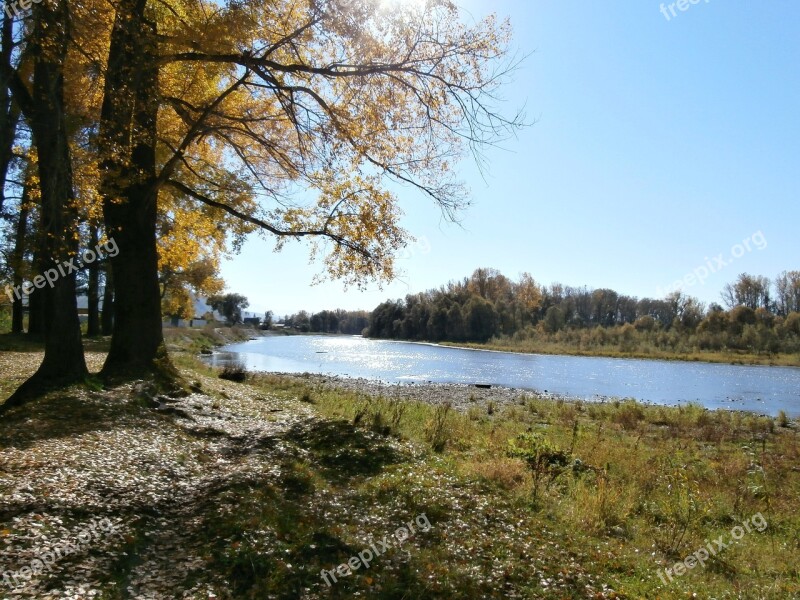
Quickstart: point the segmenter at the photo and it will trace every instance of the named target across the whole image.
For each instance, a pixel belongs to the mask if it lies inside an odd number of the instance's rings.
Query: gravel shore
[[[275,376],[296,381],[315,388],[338,389],[365,394],[369,396],[410,400],[435,404],[450,402],[456,410],[466,410],[470,407],[487,405],[490,401],[496,405],[519,403],[523,403],[528,399],[547,399],[567,401],[576,401],[581,400],[546,392],[540,392],[528,389],[493,386],[489,388],[479,387],[475,385],[444,383],[420,383],[399,384],[360,378],[341,377],[307,373],[302,374],[290,373],[271,373],[264,376]]]

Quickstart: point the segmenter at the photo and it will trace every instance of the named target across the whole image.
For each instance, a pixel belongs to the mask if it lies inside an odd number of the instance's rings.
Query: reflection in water
[[[219,365],[236,360],[243,362],[248,369],[267,372],[316,373],[365,378],[392,383],[430,382],[475,384],[480,383],[530,389],[589,399],[610,397],[631,398],[661,404],[699,403],[709,408],[731,408],[774,414],[783,409],[792,416],[800,414],[800,368],[731,365],[585,357],[530,355],[448,348],[431,345],[337,336],[268,336],[257,340],[228,346],[208,359],[211,364]]]

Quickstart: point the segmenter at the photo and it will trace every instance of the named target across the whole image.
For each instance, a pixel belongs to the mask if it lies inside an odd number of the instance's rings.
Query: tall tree
[[[106,237],[114,238],[121,252],[111,260],[115,286],[115,315],[111,348],[103,371],[108,375],[158,371],[164,366],[156,235],[159,196],[167,193],[202,204],[212,217],[239,220],[242,233],[256,228],[275,237],[279,248],[288,239],[313,238],[312,256],[324,256],[325,274],[359,285],[372,278],[389,279],[394,275],[393,256],[408,237],[399,225],[398,200],[385,188],[389,179],[411,185],[429,195],[450,218],[468,202],[465,191],[452,176],[453,162],[470,149],[478,159],[481,146],[501,140],[519,125],[519,118],[505,119],[495,111],[495,95],[511,66],[504,61],[510,28],[491,19],[472,26],[462,25],[457,8],[443,0],[393,11],[367,0],[349,2],[270,0],[214,4],[212,10],[185,0],[150,3],[145,0],[119,0],[106,30],[107,8],[87,9],[86,5],[61,1],[45,9],[34,6],[33,32],[46,23],[59,59],[48,58],[54,78],[49,138],[26,98],[24,82],[10,67],[3,70],[20,105],[34,132],[34,143],[50,144],[40,166],[52,180],[42,187],[66,189],[68,159],[55,170],[54,151],[69,159],[68,133],[64,124],[63,90],[69,33],[90,67],[69,80],[74,87],[90,73],[102,73],[104,90],[94,126],[92,101],[71,108],[86,131],[98,131],[99,173]],[[62,203],[62,233],[73,230],[72,202]],[[34,73],[46,74],[34,35],[27,49],[37,55]],[[297,191],[317,191],[318,199],[305,205],[295,201]],[[70,32],[69,5],[82,16]],[[56,223],[54,211],[42,210],[50,228]],[[45,263],[52,258],[51,247],[37,252]],[[55,296],[67,302],[57,285]],[[107,59],[96,58],[107,47]],[[43,208],[55,205],[43,197]],[[54,22],[46,13],[59,13]]]
[[[147,13],[146,0],[119,0],[111,35],[100,123],[101,181],[100,185],[107,235],[115,240],[120,252],[111,259],[114,284],[114,317],[111,347],[103,369],[104,374],[133,376],[158,369],[157,359],[167,354],[163,344],[156,236],[157,209],[156,160],[158,74],[155,20]]]
[[[113,263],[117,287],[114,337],[105,372],[151,369],[162,347],[155,253],[156,202],[166,187],[275,236],[279,247],[289,238],[318,238],[313,252],[325,252],[326,274],[356,284],[393,275],[392,255],[407,237],[398,224],[400,212],[395,197],[384,189],[384,178],[411,184],[431,196],[449,216],[466,204],[465,192],[447,173],[464,148],[478,149],[507,135],[519,124],[517,118],[507,120],[493,110],[494,95],[507,71],[499,63],[504,57],[509,28],[490,19],[471,28],[461,25],[456,7],[447,2],[428,2],[424,8],[387,11],[372,1],[298,3],[276,0],[226,4],[212,11],[185,10],[178,1],[168,11],[147,7],[145,0],[119,1],[110,47],[101,124],[103,192],[108,236],[119,236],[120,253]],[[318,201],[306,207],[287,202],[297,185],[319,192]],[[171,126],[159,129],[160,152],[154,134],[159,119]],[[221,151],[227,160],[209,160]],[[154,157],[162,157],[155,175]]]
[[[21,289],[24,282],[23,267],[28,247],[28,224],[30,209],[30,182],[27,177],[23,187],[22,197],[20,201],[19,212],[15,229],[14,246],[11,257],[10,266],[13,273],[12,285],[14,289]],[[24,322],[24,308],[23,297],[14,297],[12,303],[12,333],[19,334],[23,332]]]
[[[734,283],[725,285],[722,294],[722,298],[729,308],[734,308],[737,306],[744,306],[754,310],[761,308],[771,309],[771,302],[770,291],[771,283],[768,277],[760,276],[755,276],[742,272]]]
[[[14,30],[13,20],[6,13],[2,18],[2,25],[0,29],[0,62],[2,66],[0,70],[0,213],[2,213],[5,201],[5,186],[13,155],[13,150],[20,116],[18,105],[12,101],[9,79],[12,75],[12,57],[14,46],[13,34]]]
[[[69,38],[70,16],[66,0],[33,4],[31,30],[28,47],[33,63],[32,88],[28,88],[20,73],[6,65],[2,66],[15,100],[30,126],[38,157],[39,185],[41,194],[38,269],[59,273],[52,285],[45,285],[40,291],[44,308],[45,355],[42,363],[34,375],[23,384],[3,406],[2,411],[20,403],[44,386],[70,383],[84,378],[88,373],[83,353],[77,309],[75,272],[70,267],[60,271],[57,266],[74,260],[78,253],[78,240],[74,233],[77,227],[77,211],[74,201],[71,158],[64,97],[64,74]]]
[[[242,311],[249,306],[249,302],[247,298],[239,294],[231,293],[220,296],[215,296],[208,299],[207,303],[209,307],[223,315],[229,324],[234,325],[242,323]]]
[[[775,281],[776,292],[776,300],[778,315],[786,316],[793,312],[800,312],[800,271],[795,270],[793,271],[785,271],[778,276]]]
[[[87,266],[88,273],[87,294],[87,337],[93,337],[100,335],[99,300],[99,288],[100,266],[99,261],[94,261]],[[98,246],[99,242],[98,228],[94,225],[90,225],[89,247],[94,248]]]
[[[104,266],[103,274],[104,278],[102,307],[101,318],[101,334],[104,336],[111,336],[113,331],[114,309],[114,294],[113,275],[110,264],[107,262]]]

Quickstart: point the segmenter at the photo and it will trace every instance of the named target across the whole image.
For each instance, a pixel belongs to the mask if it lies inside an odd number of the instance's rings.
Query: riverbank
[[[371,382],[307,376],[248,375],[244,384],[227,381],[197,359],[195,335],[169,334],[175,364],[194,391],[165,394],[144,381],[109,389],[76,387],[44,396],[0,421],[0,566],[23,584],[12,597],[29,598],[298,598],[517,598],[598,600],[701,597],[780,600],[800,595],[800,515],[800,434],[796,423],[736,412],[645,406],[632,402],[585,403],[501,388],[485,390],[463,386],[389,386]],[[89,530],[91,535],[80,551],[49,561],[50,551]],[[0,355],[18,374],[30,368],[23,352]],[[713,540],[723,543],[701,565],[689,559]],[[338,568],[361,554],[370,564],[353,571]],[[91,523],[113,523],[112,533],[91,532]],[[31,565],[44,557],[49,567],[32,577]],[[2,581],[0,598],[12,592]]]
[[[392,440],[408,443],[422,463],[403,463],[363,482],[373,501],[430,508],[431,494],[438,495],[435,512],[445,521],[445,537],[458,547],[427,554],[422,572],[436,572],[451,584],[423,597],[598,598],[776,598],[800,596],[797,565],[800,558],[800,519],[793,508],[800,497],[800,436],[797,422],[732,411],[709,411],[696,406],[677,408],[644,405],[632,401],[589,403],[507,388],[484,389],[451,384],[393,385],[365,380],[308,375],[251,374],[247,385],[305,403],[323,417]],[[674,567],[713,539],[729,544],[724,550],[699,568],[684,568],[685,577],[674,575]],[[354,465],[352,451],[335,444],[325,452],[339,466]],[[754,517],[764,531],[737,541],[740,522],[752,525]],[[502,581],[475,587],[473,576],[481,572],[489,583],[502,572]],[[367,460],[373,450],[363,448],[354,454]],[[477,565],[491,555],[493,567]],[[489,533],[489,547],[478,541]]]
[[[257,380],[267,382],[279,382],[282,386],[288,381],[297,386],[310,388],[319,391],[344,391],[376,398],[418,402],[436,406],[446,402],[455,410],[466,413],[470,408],[522,404],[529,400],[541,400],[559,402],[583,402],[579,399],[549,392],[493,385],[477,385],[442,383],[405,383],[401,384],[354,377],[341,377],[308,373],[254,373],[250,375]],[[619,399],[605,398],[598,398],[592,401],[601,404],[605,402],[619,402]]]
[[[645,351],[626,351],[609,348],[581,349],[562,344],[534,343],[528,342],[512,343],[490,342],[484,343],[456,342],[438,342],[442,346],[459,348],[527,354],[537,354],[571,356],[621,358],[689,362],[704,362],[720,364],[778,366],[800,367],[800,354],[765,355],[740,352],[720,352],[702,351],[682,353],[653,349]]]
[[[776,416],[783,410],[793,416],[800,416],[800,369],[792,367],[733,365],[630,359],[518,354],[482,349],[459,349],[422,342],[404,342],[349,336],[333,339],[322,336],[301,336],[286,339],[264,338],[255,342],[228,348],[204,359],[213,366],[238,365],[254,371],[303,373],[307,372],[408,385],[434,382],[516,388],[594,402],[631,398],[660,405],[675,406],[692,402],[711,409],[744,410]]]

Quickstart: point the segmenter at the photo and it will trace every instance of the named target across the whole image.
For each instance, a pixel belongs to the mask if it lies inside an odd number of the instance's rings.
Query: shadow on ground
[[[298,425],[289,430],[283,437],[296,445],[309,451],[312,460],[319,464],[328,479],[339,484],[353,477],[368,477],[378,475],[386,466],[399,463],[410,458],[389,444],[387,439],[367,431],[361,430],[344,421],[317,421],[310,426]]]

